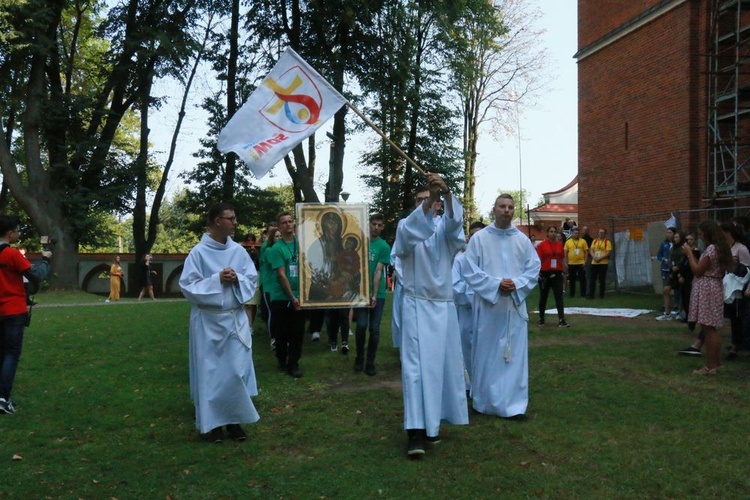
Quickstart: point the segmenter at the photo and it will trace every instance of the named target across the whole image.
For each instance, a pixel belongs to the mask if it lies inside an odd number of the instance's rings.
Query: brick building
[[[607,226],[610,218],[658,212],[673,212],[716,207],[735,207],[747,205],[750,192],[750,69],[750,4],[742,0],[578,0],[578,91],[579,151],[579,218],[592,226]],[[683,219],[683,227],[693,225],[700,213]]]

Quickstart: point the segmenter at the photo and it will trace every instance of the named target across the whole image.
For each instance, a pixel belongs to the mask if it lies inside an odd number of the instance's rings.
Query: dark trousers
[[[742,329],[743,331],[742,340],[739,344],[742,349],[750,349],[750,303],[746,301],[742,315]],[[734,343],[734,337],[732,342]]]
[[[569,289],[569,296],[574,298],[576,291],[576,282],[580,283],[580,293],[581,297],[585,297],[587,288],[585,268],[584,264],[568,266],[569,274],[569,280],[570,284]]]
[[[354,310],[357,325],[356,330],[356,360],[362,362],[365,358],[365,342],[368,325],[369,325],[370,336],[367,345],[366,358],[367,364],[372,365],[375,359],[379,343],[380,327],[385,304],[385,299],[377,298],[375,308],[358,308]]]
[[[686,316],[689,313],[690,297],[692,285],[692,280],[684,282],[680,284],[679,291],[681,299],[681,304]]]
[[[326,311],[323,309],[316,309],[309,312],[309,318],[308,333],[312,333],[316,332],[320,333],[324,324]]]
[[[593,300],[596,290],[596,283],[598,280],[600,289],[599,296],[600,298],[604,298],[605,292],[607,269],[608,271],[608,264],[592,264],[590,268],[591,269],[588,288],[588,297]]]
[[[743,298],[739,298],[730,304],[725,304],[725,308],[724,315],[730,319],[731,331],[731,343],[737,346],[741,349],[745,343],[743,327],[743,315],[745,307],[745,302]]]
[[[327,328],[329,344],[337,344],[337,339],[340,331],[340,335],[342,344],[348,342],[349,322],[348,316],[349,308],[340,308],[338,309],[332,309],[328,310],[328,317]]]
[[[563,289],[563,276],[562,271],[542,271],[540,274],[540,290],[539,311],[540,321],[544,321],[546,306],[550,290],[552,290],[558,314],[558,320],[564,320]]]
[[[26,323],[27,314],[8,316],[0,318],[0,398],[9,399],[21,353],[23,340],[24,331]]]
[[[271,307],[273,334],[276,341],[276,355],[280,366],[291,368],[297,367],[301,356],[305,324],[305,312],[295,310],[287,299],[281,301],[271,301]]]

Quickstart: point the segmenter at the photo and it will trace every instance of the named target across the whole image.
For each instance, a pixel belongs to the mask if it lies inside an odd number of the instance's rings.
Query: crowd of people
[[[381,214],[370,215],[367,255],[370,290],[369,304],[351,311],[356,321],[354,370],[374,377],[386,294],[386,269],[393,268],[394,298],[392,333],[394,346],[399,348],[408,457],[417,458],[440,441],[440,423],[468,424],[468,400],[476,412],[523,421],[528,403],[527,296],[539,281],[541,262],[530,240],[511,223],[515,203],[510,195],[500,195],[493,206],[494,222],[486,227],[481,223],[472,223],[467,245],[462,207],[438,174],[426,174],[424,186],[416,190],[414,210],[398,223],[392,249],[380,236],[386,221]],[[307,321],[311,340],[318,342],[323,319],[327,316],[331,346],[339,341],[330,331],[340,332],[340,352],[348,353],[348,309],[306,310],[299,305],[301,249],[295,231],[296,224],[292,213],[281,213],[257,250],[257,258],[232,239],[238,220],[231,205],[219,204],[209,209],[206,233],[189,254],[179,284],[192,306],[190,326],[190,393],[195,405],[196,426],[209,442],[220,442],[227,436],[238,441],[246,438],[241,425],[254,422],[259,418],[251,399],[258,393],[252,357],[250,309],[260,287],[261,316],[266,323],[279,370],[295,378],[304,377],[300,365]],[[335,255],[328,262],[341,261]]]
[[[750,347],[750,314],[745,311],[750,293],[747,286],[750,258],[742,219],[737,218],[730,223],[719,224],[711,220],[702,221],[698,226],[696,234],[685,234],[674,227],[667,228],[664,241],[660,245],[656,258],[660,261],[661,277],[664,286],[663,297],[663,312],[656,319],[660,321],[685,321],[691,331],[699,326],[699,333],[691,345],[679,351],[678,354],[688,356],[701,356],[705,350],[706,365],[692,372],[698,375],[715,375],[722,362],[721,340],[718,331],[728,318],[731,328],[731,343],[724,359],[730,361],[736,360],[740,350]],[[704,243],[705,249],[701,252],[697,245],[699,239]]]
[[[371,215],[369,228],[368,267],[371,285],[369,306],[351,311],[356,319],[356,353],[353,369],[374,376],[381,320],[385,303],[386,268],[391,265],[395,284],[391,328],[394,347],[399,348],[408,457],[419,458],[440,441],[441,424],[467,425],[469,404],[475,412],[524,421],[528,404],[528,314],[525,301],[535,286],[540,285],[540,326],[545,324],[545,309],[550,290],[556,301],[559,327],[567,327],[562,291],[569,276],[569,293],[592,299],[604,296],[604,280],[612,247],[603,228],[589,241],[577,226],[547,229],[545,240],[536,246],[512,224],[514,201],[510,195],[500,194],[493,207],[494,221],[489,225],[471,224],[468,239],[464,232],[463,210],[439,175],[427,174],[425,186],[416,190],[414,209],[398,223],[392,249],[379,237],[385,223],[382,214]],[[191,394],[195,402],[197,427],[213,443],[224,439],[224,428],[229,437],[240,440],[246,437],[240,425],[259,419],[251,400],[257,393],[249,336],[250,322],[244,311],[260,285],[263,316],[280,370],[295,378],[304,376],[300,366],[307,321],[311,341],[318,341],[325,316],[329,323],[329,342],[348,353],[348,310],[304,310],[300,305],[300,245],[295,232],[296,222],[290,212],[280,214],[260,246],[257,261],[230,239],[238,222],[231,206],[219,205],[211,209],[207,222],[208,232],[190,254],[179,284],[194,307],[191,316]],[[728,241],[716,224],[708,220],[698,227],[698,235],[708,246],[700,256],[694,249],[695,237],[670,230],[669,271],[664,279],[688,321],[700,325],[700,344],[690,347],[698,351],[705,344],[706,366],[695,373],[714,374],[718,365],[718,332],[723,317],[721,277],[733,262]],[[685,284],[692,282],[691,299],[685,299]],[[339,260],[335,254],[328,260],[332,265]]]
[[[465,235],[463,209],[438,174],[425,174],[425,184],[414,192],[414,209],[398,223],[392,249],[380,236],[386,225],[382,214],[370,215],[366,251],[370,288],[366,307],[310,310],[300,306],[300,266],[305,250],[300,248],[293,214],[284,211],[267,228],[260,246],[252,235],[239,245],[233,239],[238,222],[233,206],[222,202],[210,208],[206,220],[206,233],[188,255],[178,284],[191,306],[189,348],[190,394],[195,406],[196,428],[210,442],[247,439],[242,425],[255,422],[260,418],[252,400],[258,393],[252,351],[252,326],[259,308],[280,371],[299,379],[306,324],[312,341],[319,341],[322,324],[327,320],[331,351],[348,354],[349,323],[356,318],[354,371],[375,376],[382,318],[385,306],[387,268],[393,269],[394,288],[391,333],[394,347],[399,349],[408,457],[419,458],[440,441],[440,424],[468,425],[470,405],[475,412],[513,420],[525,420],[528,403],[528,315],[526,301],[533,288],[540,286],[539,325],[544,327],[550,291],[555,299],[558,327],[567,327],[562,293],[567,283],[569,295],[594,299],[597,282],[601,299],[612,246],[602,228],[594,239],[574,224],[547,228],[545,240],[536,245],[513,225],[514,199],[502,193],[493,204],[493,221],[488,225],[475,221]],[[664,286],[662,321],[683,319],[692,328],[701,327],[695,342],[679,354],[699,355],[704,348],[706,363],[696,374],[714,375],[722,362],[719,330],[726,316],[731,322],[732,343],[725,359],[734,360],[750,336],[750,315],[747,311],[750,257],[740,223],[720,225],[709,220],[700,223],[694,236],[669,227],[658,253]],[[42,252],[43,262],[33,267],[11,244],[18,242],[18,220],[0,216],[0,281],[8,291],[0,300],[0,413],[15,412],[10,395],[27,315],[23,278],[39,282],[46,274],[51,253]],[[330,275],[335,276],[352,263],[340,258],[348,249],[331,244]],[[118,300],[122,269],[116,258],[110,270],[112,289],[108,300]],[[144,261],[144,293],[152,294],[147,281],[153,275],[148,254]],[[727,276],[736,277],[734,288],[727,288]],[[325,240],[320,242],[321,256],[328,252]],[[698,238],[706,245],[702,254],[696,246]],[[333,239],[337,223],[326,236]]]

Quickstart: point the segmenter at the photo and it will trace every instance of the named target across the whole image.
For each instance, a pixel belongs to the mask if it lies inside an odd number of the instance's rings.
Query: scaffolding
[[[708,171],[706,192],[712,200],[737,203],[738,199],[750,196],[750,0],[710,0],[709,76]]]

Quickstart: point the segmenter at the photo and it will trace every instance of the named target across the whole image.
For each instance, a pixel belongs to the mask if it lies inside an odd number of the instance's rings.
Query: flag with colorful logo
[[[234,152],[246,162],[256,178],[261,178],[290,151],[298,144],[313,133],[346,103],[346,99],[340,94],[293,50],[288,48],[271,71],[252,94],[247,101],[235,114],[220,133],[217,146],[222,153]]]

